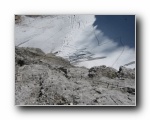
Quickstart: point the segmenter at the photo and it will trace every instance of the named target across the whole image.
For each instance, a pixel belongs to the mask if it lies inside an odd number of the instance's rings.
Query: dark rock
[[[135,89],[133,88],[128,87],[124,87],[123,89],[122,87],[123,92],[128,92],[130,94],[135,95]]]
[[[18,66],[22,66],[26,63],[22,60],[18,60],[18,62],[16,62],[20,65]]]
[[[103,76],[105,76],[112,79],[117,77],[117,73],[116,75],[117,70],[115,70],[115,69],[110,67],[106,67],[105,65],[97,67],[92,67],[89,71],[89,76],[92,76],[93,77],[98,75]]]
[[[117,74],[118,77],[122,78],[126,78],[135,79],[135,69],[127,68],[123,66],[122,65],[119,69],[118,73]]]
[[[59,67],[58,69],[62,71],[63,72],[65,72],[63,73],[67,75],[67,69],[63,67]]]

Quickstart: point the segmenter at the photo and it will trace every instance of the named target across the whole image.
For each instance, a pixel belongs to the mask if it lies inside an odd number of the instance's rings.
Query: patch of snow
[[[126,46],[122,47],[118,47],[116,42],[115,42],[108,37],[103,35],[103,31],[97,29],[97,26],[93,26],[93,22],[94,23],[96,19],[94,15],[55,15],[57,16],[32,17],[22,16],[22,22],[18,24],[15,25],[15,45],[21,47],[33,47],[42,49],[45,53],[51,53],[58,52],[58,54],[57,55],[65,58],[69,60],[70,60],[70,56],[74,56],[75,57],[79,55],[79,54],[83,54],[88,52],[92,54],[93,54],[94,57],[99,57],[106,56],[106,58],[104,59],[97,59],[92,61],[88,61],[80,62],[75,65],[80,66],[84,66],[89,68],[95,66],[104,65],[111,66],[117,69],[121,66],[125,64],[135,60],[135,53],[134,49],[129,48]],[[122,49],[124,49],[123,53],[122,54],[116,62],[115,61],[121,53]],[[87,60],[88,55],[91,55],[89,54],[87,55],[83,55],[83,59]],[[127,66],[133,68],[134,68],[136,64],[134,64]]]

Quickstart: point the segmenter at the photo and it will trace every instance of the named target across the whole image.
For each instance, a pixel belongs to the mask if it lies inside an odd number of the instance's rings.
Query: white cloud
[[[97,66],[102,65],[112,66],[118,70],[119,66],[120,66],[135,60],[135,53],[134,49],[127,47],[129,46],[124,46],[124,50],[123,54],[120,56],[121,51],[122,53],[123,47],[123,46],[119,46],[118,43],[103,34],[103,31],[97,29],[97,26],[93,26],[93,22],[94,23],[96,19],[94,15],[66,15],[68,16],[62,15],[64,16],[59,16],[40,18],[32,18],[24,17],[24,21],[20,25],[16,25],[15,28],[15,45],[22,44],[19,46],[24,47],[34,47],[41,48],[44,52],[48,53],[51,52],[60,51],[58,55],[64,57],[66,57],[72,55],[80,49],[82,49],[86,48],[86,51],[88,51],[94,54],[93,57],[100,57],[105,56],[108,58],[103,59],[81,62],[77,65],[81,66],[84,66],[89,68],[93,66]],[[117,61],[118,55],[120,57]],[[113,66],[113,64],[116,60],[116,62]]]

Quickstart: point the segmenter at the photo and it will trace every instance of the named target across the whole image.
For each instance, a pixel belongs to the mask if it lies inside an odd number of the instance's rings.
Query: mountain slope
[[[70,64],[70,62],[60,57],[58,57],[51,53],[50,54],[46,54],[39,49],[35,48],[29,48],[15,47],[15,104],[18,105],[135,105],[135,79],[134,75],[135,71],[132,69],[128,69],[123,67],[118,71],[112,68],[104,66],[94,67],[90,69],[83,67],[76,67]]]

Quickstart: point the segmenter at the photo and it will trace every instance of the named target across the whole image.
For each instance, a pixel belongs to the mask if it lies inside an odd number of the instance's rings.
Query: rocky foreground
[[[128,69],[124,67],[120,67],[119,71],[109,67],[103,66],[93,67],[89,69],[82,67],[76,67],[72,65],[66,60],[51,53],[50,54],[46,54],[39,49],[35,48],[25,48],[15,47],[15,104],[18,105],[135,105],[135,69]]]

